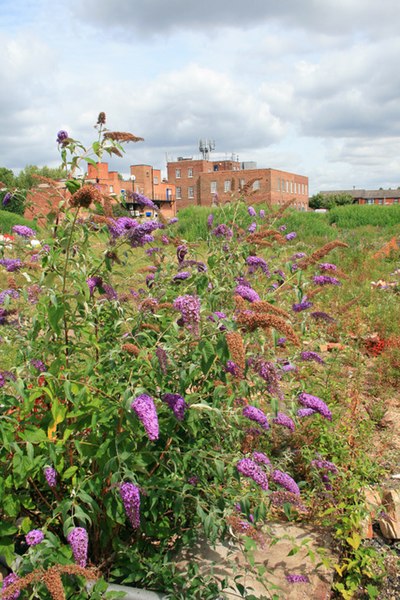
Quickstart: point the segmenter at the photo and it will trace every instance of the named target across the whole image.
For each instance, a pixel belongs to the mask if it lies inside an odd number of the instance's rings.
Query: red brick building
[[[324,195],[336,195],[340,194],[352,196],[354,204],[367,205],[386,205],[399,204],[400,196],[400,190],[384,189],[376,190],[354,189],[346,190],[326,191],[320,192]]]
[[[175,161],[167,162],[168,182],[175,184],[177,209],[192,205],[202,205],[209,206],[214,204],[228,202],[238,198],[245,192],[245,197],[254,204],[259,203],[266,203],[276,205],[281,205],[293,199],[293,206],[300,210],[308,210],[308,177],[275,169],[257,169],[254,163],[241,163],[235,160],[213,160],[185,158],[181,157]]]

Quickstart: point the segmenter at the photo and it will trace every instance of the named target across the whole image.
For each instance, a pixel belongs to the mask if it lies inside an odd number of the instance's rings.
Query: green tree
[[[18,188],[25,189],[30,189],[38,185],[39,181],[36,176],[40,176],[56,180],[64,178],[66,176],[66,172],[62,167],[52,168],[46,166],[42,167],[38,167],[34,165],[27,165],[19,174],[16,178],[16,184]]]
[[[315,209],[330,209],[336,206],[341,206],[351,204],[353,203],[353,198],[351,194],[345,193],[331,193],[327,194],[322,192],[319,192],[311,197],[309,200],[309,204],[310,208]]]
[[[5,187],[9,188],[15,186],[15,176],[12,170],[4,167],[0,167],[0,183],[5,185],[0,187]]]

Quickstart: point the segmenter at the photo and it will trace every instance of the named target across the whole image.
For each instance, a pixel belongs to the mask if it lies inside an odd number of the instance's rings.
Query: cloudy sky
[[[98,112],[105,110],[109,129],[128,131],[145,138],[144,142],[128,146],[125,157],[110,165],[122,173],[128,173],[130,164],[147,163],[165,171],[166,161],[181,156],[199,157],[199,138],[215,139],[215,157],[238,155],[241,161],[256,161],[258,166],[287,170],[309,176],[311,193],[327,189],[396,187],[400,185],[400,35],[400,1],[394,0],[200,0],[0,0],[0,165],[17,171],[28,164],[56,166],[60,163],[55,141],[57,131],[63,128],[86,145],[93,142]]]

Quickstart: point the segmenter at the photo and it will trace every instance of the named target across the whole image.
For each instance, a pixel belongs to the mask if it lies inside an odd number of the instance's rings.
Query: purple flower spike
[[[259,212],[259,217],[261,218],[265,218],[265,214],[266,214],[264,209],[261,209]]]
[[[296,232],[291,232],[285,235],[286,240],[290,241],[291,240],[295,239],[297,236]]]
[[[310,581],[307,575],[295,574],[290,574],[286,576],[286,580],[290,583],[294,584],[297,583],[310,583]]]
[[[332,270],[330,271],[335,271],[337,270],[337,266],[333,264],[329,263],[320,263],[319,265],[319,269],[322,271],[327,271]]]
[[[87,532],[84,528],[80,527],[76,527],[71,530],[67,537],[67,540],[71,547],[75,562],[81,567],[85,567],[87,563],[88,540],[88,536]]]
[[[7,594],[6,589],[19,580],[19,577],[14,573],[10,573],[10,574],[6,576],[3,580],[1,590],[1,598],[4,598],[4,600],[17,600],[20,596],[20,591],[17,590],[16,592],[12,593],[8,593]]]
[[[249,206],[248,209],[248,214],[253,217],[255,217],[257,213],[256,212],[254,208],[255,207]]]
[[[12,231],[18,235],[25,238],[34,237],[36,236],[36,232],[32,229],[29,227],[22,225],[16,225],[12,227]]]
[[[243,475],[252,479],[264,490],[268,490],[268,479],[266,473],[252,460],[248,458],[244,458],[237,463],[236,467],[239,472]]]
[[[2,205],[5,207],[9,204],[12,198],[12,194],[9,192],[7,192],[4,196],[2,201]]]
[[[316,352],[310,351],[302,351],[300,355],[300,359],[304,361],[314,361],[320,364],[325,364],[325,362]]]
[[[266,415],[261,410],[256,407],[250,405],[243,408],[242,414],[249,419],[254,421],[258,423],[263,429],[268,430],[269,426]]]
[[[303,302],[293,304],[292,306],[292,310],[295,312],[300,312],[308,309],[312,307],[313,305],[313,303],[309,301],[305,300],[301,301]]]
[[[186,295],[184,296],[180,296],[175,299],[173,305],[176,310],[180,311],[183,324],[191,331],[196,335],[199,333],[200,313],[200,301],[198,297],[190,295]]]
[[[317,411],[313,409],[309,408],[301,408],[303,409],[299,409],[296,414],[298,416],[296,417],[302,418],[310,416],[316,414]]]
[[[313,277],[313,281],[315,284],[323,286],[324,285],[337,285],[337,286],[341,285],[341,283],[337,278],[326,275],[318,275]]]
[[[275,470],[272,475],[272,478],[274,482],[283,487],[290,492],[296,495],[300,495],[300,490],[297,484],[290,475],[279,470]]]
[[[240,367],[233,361],[232,360],[228,360],[225,366],[225,371],[238,378],[242,376],[242,371]]]
[[[162,400],[170,407],[174,414],[176,418],[180,421],[182,421],[184,417],[185,409],[188,407],[185,401],[179,394],[167,393],[163,395]]]
[[[135,398],[131,405],[132,410],[134,410],[139,419],[142,423],[150,440],[153,441],[157,440],[159,436],[159,427],[157,414],[153,400],[150,396],[143,394]]]
[[[121,484],[119,490],[121,498],[122,499],[125,511],[131,524],[134,529],[138,529],[140,526],[140,492],[138,487],[131,483],[127,482]]]
[[[188,279],[191,275],[191,273],[187,271],[182,271],[178,273],[173,277],[174,282],[175,281],[182,281]]]
[[[250,233],[254,233],[255,232],[257,227],[257,223],[255,222],[254,222],[248,227],[247,231]]]
[[[214,214],[212,213],[211,212],[208,216],[207,220],[207,224],[208,228],[211,228],[213,225],[214,218]]]
[[[243,285],[238,285],[235,290],[235,294],[236,294],[247,300],[251,302],[260,301],[260,298],[257,292],[250,287]]]
[[[325,418],[332,421],[332,416],[331,412],[327,406],[324,401],[317,397],[304,392],[303,392],[298,395],[298,400],[304,407],[312,409],[318,412]]]
[[[92,276],[94,277],[89,277],[86,281],[87,284],[89,288],[90,296],[92,296],[96,288],[101,287],[103,282],[101,277],[97,276]]]
[[[44,469],[44,473],[47,483],[50,488],[55,488],[57,484],[57,474],[56,470],[52,467],[47,467]]]
[[[324,470],[335,474],[338,473],[338,469],[336,465],[333,463],[329,461],[322,459],[316,459],[311,461],[311,465],[320,470]]]
[[[26,538],[26,543],[30,546],[34,546],[42,542],[44,538],[44,533],[40,530],[34,529],[27,533]]]
[[[176,250],[177,256],[177,258],[179,263],[183,262],[188,252],[188,249],[186,245],[182,244],[177,247],[177,252]]]
[[[264,453],[260,452],[253,452],[252,456],[254,461],[258,464],[261,465],[271,466],[271,462],[270,460]]]
[[[60,130],[57,134],[57,140],[56,140],[58,144],[61,144],[66,141],[69,137],[68,132],[64,130]]]
[[[288,416],[283,413],[279,412],[278,411],[277,417],[273,418],[273,423],[283,426],[291,430],[292,431],[294,431],[295,427],[294,421]]]

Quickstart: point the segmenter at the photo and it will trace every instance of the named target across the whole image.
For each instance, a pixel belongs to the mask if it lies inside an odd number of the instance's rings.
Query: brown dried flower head
[[[255,312],[265,313],[270,314],[275,314],[281,316],[285,318],[290,319],[290,315],[283,309],[277,306],[266,301],[256,301],[251,304],[251,309]]]
[[[105,112],[100,112],[98,116],[97,123],[97,125],[104,125],[106,122],[106,116]]]
[[[102,198],[101,194],[97,188],[91,185],[84,185],[71,196],[70,201],[71,206],[78,207],[88,208],[93,203],[101,203]]]
[[[122,345],[122,350],[136,357],[139,355],[140,351],[140,349],[134,344],[130,343],[126,343]]]
[[[240,332],[233,331],[226,333],[226,339],[231,358],[242,371],[244,370],[245,366],[245,350],[242,336],[241,336]]]
[[[237,322],[248,330],[253,331],[258,328],[268,328],[272,327],[285,334],[288,340],[292,342],[296,346],[300,346],[300,342],[292,327],[284,321],[284,319],[278,316],[264,313],[258,313],[248,310],[239,312],[237,316]]]
[[[334,249],[338,247],[348,248],[347,244],[339,240],[335,240],[328,243],[318,249],[309,256],[297,262],[298,268],[303,269],[318,262],[325,256]]]
[[[117,142],[135,142],[144,141],[144,138],[136,136],[127,132],[112,131],[104,133],[104,138],[107,139]]]

